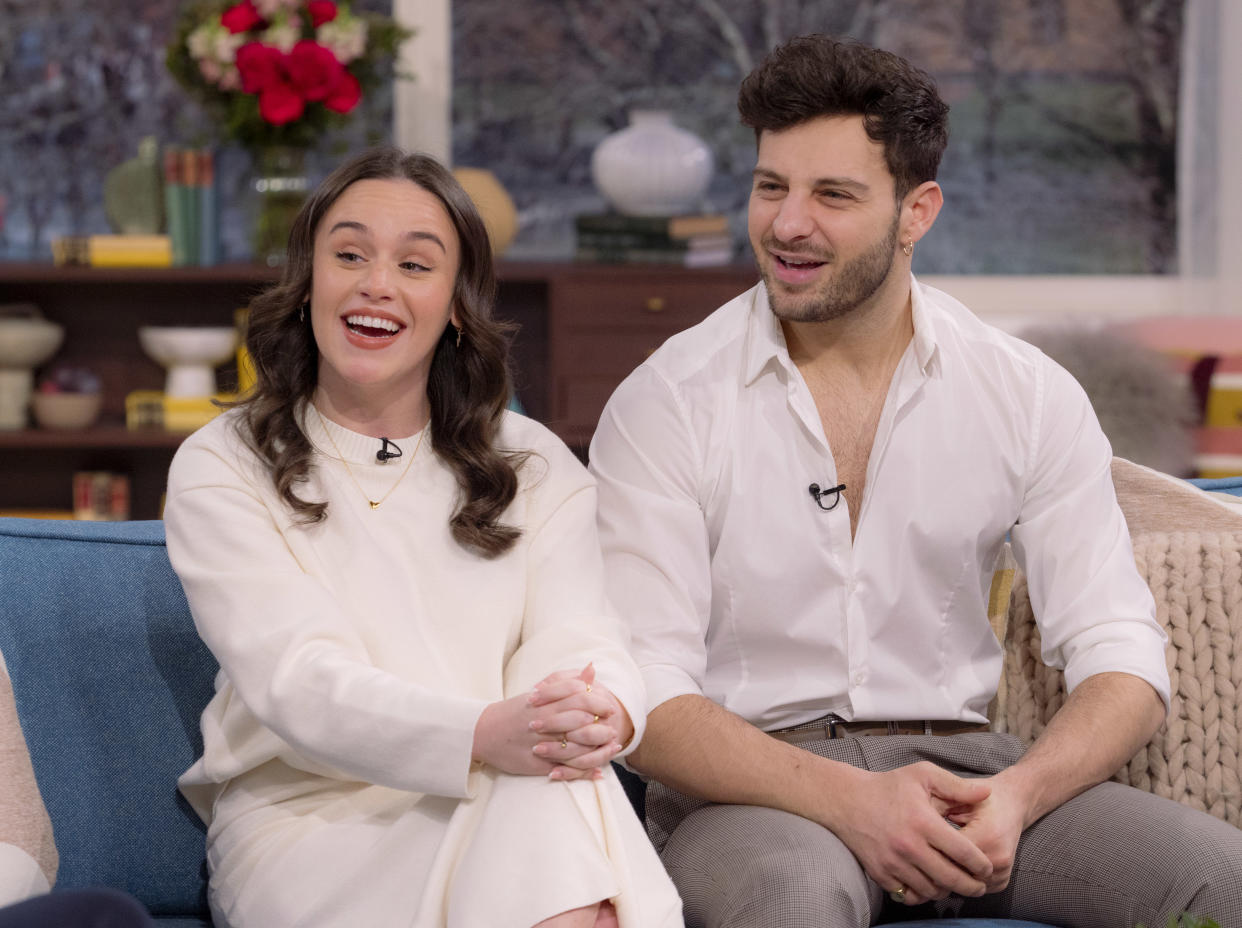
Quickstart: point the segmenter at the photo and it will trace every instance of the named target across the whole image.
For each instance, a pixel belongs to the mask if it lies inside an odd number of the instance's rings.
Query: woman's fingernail
[[[549,748],[548,748],[546,743],[541,742],[533,746],[532,751],[536,754],[541,756],[548,753]]]

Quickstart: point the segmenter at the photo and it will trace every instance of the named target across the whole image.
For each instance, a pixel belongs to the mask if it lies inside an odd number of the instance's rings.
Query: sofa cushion
[[[0,649],[5,655],[38,783],[51,817],[60,858],[57,889],[104,885],[131,892],[157,915],[205,917],[204,828],[176,790],[176,778],[200,753],[199,715],[212,694],[216,663],[196,634],[179,581],[168,563],[161,522],[95,523],[0,519],[0,571],[5,595],[0,596]]]

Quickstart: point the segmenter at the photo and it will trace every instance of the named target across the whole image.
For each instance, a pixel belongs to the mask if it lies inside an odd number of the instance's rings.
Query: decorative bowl
[[[232,357],[239,336],[234,327],[168,327],[146,326],[138,329],[140,343],[149,356],[168,369],[165,392],[169,396],[196,397],[210,396],[217,392],[214,368]]]
[[[100,393],[47,393],[35,391],[31,399],[32,411],[36,423],[42,428],[49,429],[70,430],[87,428],[95,422],[100,412],[102,396]]]
[[[31,369],[47,360],[60,347],[64,334],[62,325],[44,319],[34,318],[0,318],[0,368]]]

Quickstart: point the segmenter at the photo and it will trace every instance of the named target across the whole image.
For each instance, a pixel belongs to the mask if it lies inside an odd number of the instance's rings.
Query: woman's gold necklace
[[[321,412],[312,404],[321,423],[322,427],[339,459],[345,467],[347,473],[353,483],[360,493],[369,504],[371,510],[376,510],[395,490],[402,481],[410,469],[422,443],[423,438],[431,424],[425,425],[419,436],[415,449],[401,474],[388,491],[379,500],[371,500],[356,478],[348,462],[336,444],[332,435]]]

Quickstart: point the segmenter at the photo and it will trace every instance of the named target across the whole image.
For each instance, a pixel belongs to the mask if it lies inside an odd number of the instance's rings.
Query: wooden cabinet
[[[132,518],[157,518],[169,462],[183,435],[158,431],[128,431],[124,426],[124,398],[133,389],[161,389],[165,372],[142,352],[136,333],[141,325],[231,325],[234,311],[276,278],[271,269],[243,264],[207,268],[129,269],[58,268],[40,264],[0,264],[0,303],[34,302],[46,317],[65,326],[65,343],[50,363],[88,366],[100,376],[104,387],[103,412],[98,426],[78,432],[0,431],[0,509],[71,509],[71,475],[78,470],[113,470],[131,475]],[[705,318],[713,309],[752,285],[758,276],[752,267],[689,270],[673,267],[501,262],[497,317],[517,325],[513,345],[513,373],[518,397],[530,415],[545,422],[583,456],[603,405],[621,380],[668,336]],[[231,387],[233,372],[227,368],[220,373],[221,387]]]
[[[748,267],[697,269],[597,266],[572,267],[549,278],[548,315],[549,425],[569,444],[580,450],[589,442],[606,401],[618,384],[668,337],[703,320],[711,312],[755,283],[758,272]]]

